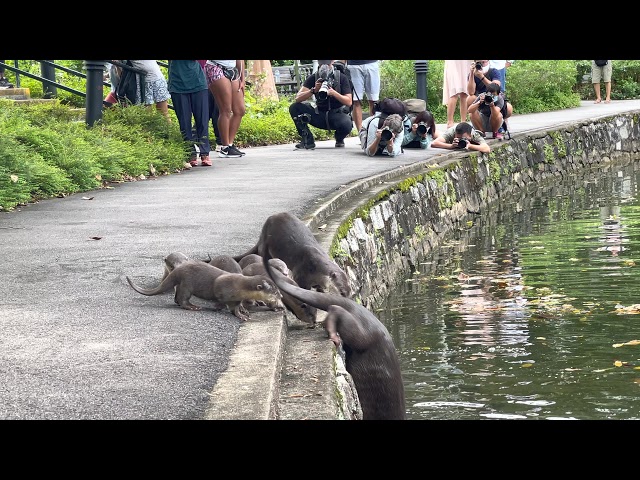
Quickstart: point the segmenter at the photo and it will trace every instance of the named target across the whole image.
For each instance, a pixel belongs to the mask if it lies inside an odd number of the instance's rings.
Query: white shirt
[[[130,61],[134,67],[145,71],[145,82],[153,82],[162,79],[166,80],[156,60],[130,60]]]

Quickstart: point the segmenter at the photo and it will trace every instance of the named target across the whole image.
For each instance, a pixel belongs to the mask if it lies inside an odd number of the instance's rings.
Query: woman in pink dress
[[[460,101],[460,121],[467,121],[467,84],[468,80],[469,66],[472,62],[471,60],[445,60],[444,65],[443,88],[443,105],[447,105],[447,128],[454,126],[454,116],[456,108],[456,104]]]

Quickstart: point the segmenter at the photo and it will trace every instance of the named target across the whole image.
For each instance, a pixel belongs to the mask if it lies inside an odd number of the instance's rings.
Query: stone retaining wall
[[[555,179],[588,168],[602,168],[617,162],[629,163],[640,159],[640,114],[636,111],[595,120],[558,126],[551,129],[513,135],[509,142],[491,141],[492,152],[488,154],[466,153],[454,153],[441,164],[398,182],[390,182],[386,188],[352,214],[337,230],[330,251],[335,260],[349,275],[354,292],[354,299],[372,310],[381,305],[394,285],[414,272],[423,258],[440,245],[447,234],[464,225],[471,215],[481,214],[486,206],[509,196],[532,182],[551,182]],[[342,411],[355,411],[355,407],[343,404]]]

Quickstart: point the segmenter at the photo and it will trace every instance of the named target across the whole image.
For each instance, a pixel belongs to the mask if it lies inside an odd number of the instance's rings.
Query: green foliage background
[[[23,203],[99,188],[107,182],[132,180],[151,175],[167,174],[181,170],[189,155],[190,146],[182,140],[176,118],[169,124],[157,111],[140,106],[116,107],[104,110],[102,121],[87,129],[84,120],[84,100],[59,88],[57,99],[51,103],[18,105],[11,101],[0,99],[0,209],[10,210]],[[507,96],[513,105],[515,114],[535,113],[574,107],[582,100],[594,99],[594,91],[590,79],[591,60],[519,60],[507,70]],[[293,143],[300,140],[288,111],[293,96],[281,95],[278,101],[257,99],[249,87],[245,95],[247,109],[235,141],[241,147]],[[416,94],[416,76],[413,60],[382,60],[381,65],[381,97],[414,98]],[[640,61],[614,60],[611,99],[640,98]],[[443,60],[432,60],[428,63],[427,86],[428,109],[433,112],[437,123],[446,123],[446,110],[442,102]],[[85,79],[57,70],[56,79],[61,83],[81,91],[86,91]],[[29,88],[32,99],[42,97],[42,82],[22,76],[20,87]],[[40,75],[40,63],[34,60],[20,60],[18,67]],[[77,72],[83,72],[83,60],[56,61]],[[311,128],[317,140],[332,139],[332,132]],[[272,61],[274,65],[291,64],[291,60]],[[104,97],[109,93],[109,86],[104,86]],[[13,80],[13,73],[7,70],[7,76]],[[210,138],[215,138],[210,124]]]

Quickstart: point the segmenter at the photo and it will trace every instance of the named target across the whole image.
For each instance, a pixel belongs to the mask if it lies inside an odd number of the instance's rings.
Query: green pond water
[[[419,270],[397,286],[376,313],[392,335],[401,360],[409,419],[640,419],[640,201],[638,197],[640,166],[631,165],[559,178],[551,185],[528,188],[521,197],[509,198],[468,219],[429,257],[422,261]]]

